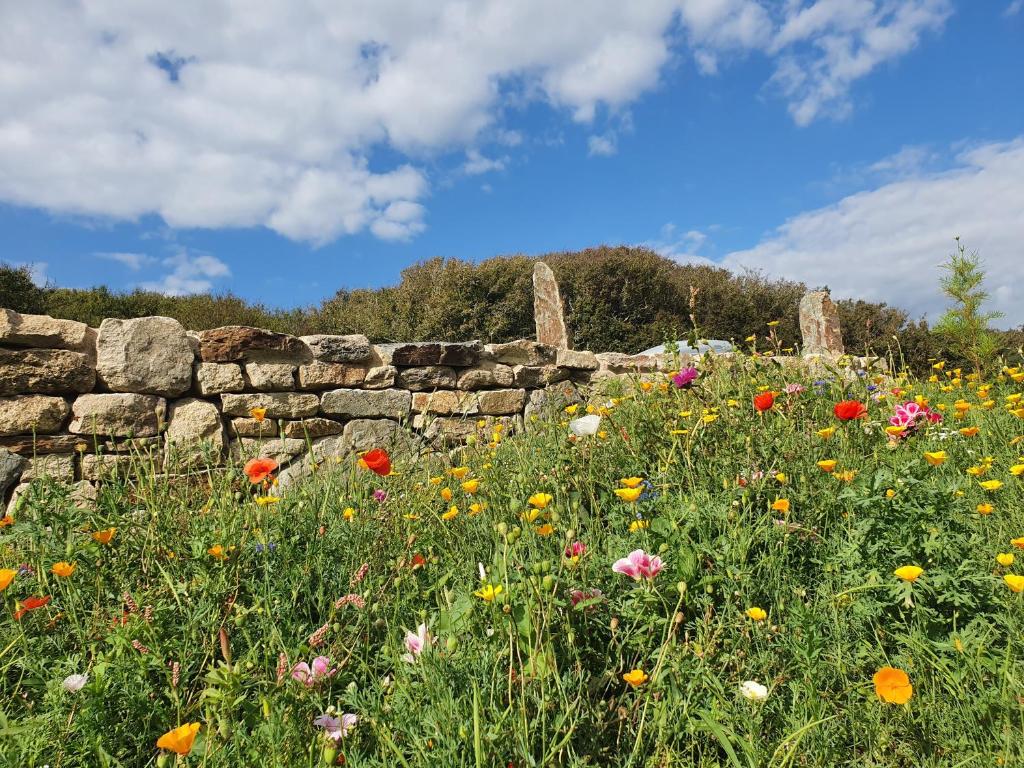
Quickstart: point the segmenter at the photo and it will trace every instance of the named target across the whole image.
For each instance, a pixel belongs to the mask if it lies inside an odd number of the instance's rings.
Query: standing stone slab
[[[533,274],[534,308],[537,342],[557,348],[567,349],[571,348],[570,336],[564,313],[564,307],[557,282],[553,273],[549,266],[543,262],[536,262]]]
[[[111,391],[150,394],[168,397],[176,397],[188,391],[191,386],[194,357],[192,347],[184,329],[178,321],[171,318],[154,316],[127,320],[107,319],[101,324],[97,341],[97,374],[101,383]]]
[[[827,292],[820,291],[806,293],[799,304],[800,327],[803,340],[802,353],[806,355],[840,356],[844,354],[840,323],[836,307]]]
[[[157,435],[166,415],[166,401],[162,398],[150,395],[122,393],[110,394],[89,394],[78,396],[72,407],[72,420],[68,428],[71,433],[88,436],[97,435],[116,437],[152,437]]]
[[[66,419],[70,412],[70,403],[62,397],[39,395],[23,395],[25,396],[0,397],[0,436],[8,436],[22,434],[44,434],[58,432]]]
[[[233,363],[214,363],[198,362],[195,366],[195,387],[199,394],[206,396],[228,393],[242,392],[245,388],[245,380],[240,365]]]
[[[250,361],[307,363],[312,357],[311,349],[297,337],[246,326],[226,326],[201,332],[199,336],[201,360],[205,362],[245,362]]]
[[[299,337],[309,348],[314,358],[321,361],[331,363],[343,363],[368,362],[372,357],[372,349],[368,338],[363,335],[313,335]]]
[[[80,322],[54,318],[44,315],[23,314],[7,309],[0,309],[0,345],[19,346],[41,348],[56,348],[83,351],[90,338],[88,325]]]
[[[410,392],[398,389],[390,389],[374,391],[339,389],[323,393],[320,409],[324,415],[348,419],[377,419],[382,418],[402,420],[408,417],[410,413],[412,396]]]
[[[297,419],[316,415],[320,405],[319,397],[314,394],[286,392],[268,392],[264,393],[242,393],[238,394],[228,393],[221,395],[223,413],[228,416],[248,417],[253,408],[261,407],[267,409],[266,417],[274,419],[278,418]]]
[[[36,394],[66,394],[85,393],[91,391],[95,384],[96,374],[85,353],[58,349],[30,349],[20,350],[0,349],[0,396],[31,393]]]

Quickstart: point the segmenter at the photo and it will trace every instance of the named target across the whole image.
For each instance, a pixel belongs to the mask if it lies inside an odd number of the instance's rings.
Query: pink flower
[[[784,392],[789,395],[798,395],[804,392],[806,388],[802,385],[797,383],[790,383],[785,386]]]
[[[581,602],[603,598],[603,592],[599,589],[592,589],[584,591],[579,589],[575,589],[570,592],[570,598],[572,606],[574,607]]]
[[[627,557],[617,560],[612,567],[613,572],[620,573],[636,580],[643,579],[652,580],[663,568],[664,564],[660,557],[649,555],[640,548],[630,553]]]
[[[581,557],[586,551],[586,545],[579,541],[575,541],[565,548],[565,558]]]
[[[697,369],[691,366],[680,370],[677,374],[672,377],[672,381],[675,387],[681,389],[691,387],[698,377],[699,373]]]
[[[418,657],[431,643],[431,637],[427,629],[426,625],[421,623],[418,628],[416,633],[408,632],[405,637],[405,646],[408,652],[402,656],[402,660],[408,663],[415,663]]]
[[[387,498],[387,492],[382,489],[378,489],[373,492],[373,497],[376,502],[383,503]]]
[[[331,662],[329,657],[323,656],[317,656],[313,660],[311,665],[304,662],[299,662],[293,666],[291,674],[292,678],[308,686],[313,686],[321,680],[333,676],[337,670],[330,667]]]
[[[348,735],[348,731],[358,723],[358,716],[351,713],[345,713],[339,718],[333,717],[327,714],[323,714],[314,719],[314,725],[325,730],[327,736],[335,741],[339,741]]]

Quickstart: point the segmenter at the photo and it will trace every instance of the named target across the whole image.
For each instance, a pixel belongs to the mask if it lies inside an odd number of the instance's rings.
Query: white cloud
[[[467,175],[478,175],[494,171],[499,171],[504,170],[508,161],[508,157],[496,158],[485,157],[478,149],[472,148],[466,151],[466,159],[462,167],[462,172]]]
[[[268,227],[288,237],[319,243],[366,230],[387,238],[408,238],[423,230],[430,183],[425,169],[441,158],[478,150],[481,162],[506,162],[485,156],[485,142],[516,148],[523,134],[504,125],[506,113],[540,102],[602,134],[592,123],[621,115],[643,94],[655,88],[682,46],[693,47],[703,72],[713,72],[726,57],[761,51],[779,64],[773,81],[789,100],[797,123],[848,110],[848,87],[877,66],[912,49],[924,30],[939,28],[948,13],[948,0],[823,0],[810,4],[789,0],[780,7],[753,0],[593,0],[584,5],[566,0],[436,0],[354,0],[348,3],[206,0],[154,3],[107,0],[69,4],[55,0],[0,5],[0,201],[69,214],[128,220],[156,213],[171,227]]]
[[[707,233],[700,230],[692,229],[681,232],[675,224],[669,223],[662,227],[658,238],[639,244],[681,264],[720,266],[707,257],[697,252],[708,243],[709,237]]]
[[[230,277],[231,273],[227,265],[212,255],[199,253],[191,253],[185,249],[180,249],[176,254],[161,260],[161,264],[171,270],[158,280],[141,283],[139,287],[173,296],[210,292],[214,286],[213,279]]]
[[[1004,11],[1004,15],[1008,17],[1013,16],[1021,12],[1024,7],[1024,0],[1013,0]]]
[[[94,255],[100,258],[117,262],[123,265],[133,271],[140,271],[143,266],[153,263],[156,259],[146,254],[130,252],[97,252]]]
[[[45,287],[48,281],[48,274],[49,262],[12,262],[11,266],[18,268],[24,267],[28,269],[29,275],[33,283],[39,287]]]
[[[926,315],[934,319],[946,306],[938,286],[939,266],[954,248],[954,237],[960,236],[969,249],[978,251],[988,270],[987,288],[992,295],[991,308],[1005,313],[1002,324],[1015,327],[1024,321],[1024,137],[1008,142],[979,145],[956,156],[952,167],[942,171],[922,171],[843,198],[832,206],[795,215],[752,249],[730,253],[721,264],[732,269],[753,268],[771,275],[804,281],[811,287],[829,286],[835,296],[882,301],[907,309],[913,317]]]
[[[593,135],[588,138],[588,154],[592,156],[611,156],[617,153],[617,139],[614,132],[610,132],[603,135]]]

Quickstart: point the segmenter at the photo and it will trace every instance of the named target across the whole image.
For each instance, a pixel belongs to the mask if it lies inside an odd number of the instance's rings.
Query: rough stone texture
[[[600,366],[597,357],[593,352],[585,351],[577,351],[562,349],[557,351],[556,364],[558,367],[579,370],[597,370]]]
[[[166,439],[169,447],[175,445],[187,449],[192,449],[203,444],[207,445],[218,454],[222,452],[225,445],[224,429],[218,408],[213,403],[199,399],[187,398],[170,403]]]
[[[94,508],[98,499],[98,490],[94,485],[84,480],[82,480],[74,484],[68,498],[76,508],[84,510],[90,510]]]
[[[569,330],[564,315],[564,307],[557,282],[553,273],[549,266],[543,262],[536,262],[533,273],[534,309],[537,342],[559,348],[568,349],[572,347]]]
[[[38,395],[23,395],[25,396],[0,397],[0,436],[6,436],[22,434],[44,434],[58,432],[71,411],[69,401],[61,397]]]
[[[5,499],[8,488],[15,484],[29,464],[28,460],[17,454],[0,447],[0,500]]]
[[[250,409],[257,407],[267,408],[267,418],[282,418],[295,419],[316,415],[320,405],[319,397],[315,394],[286,392],[268,392],[266,393],[248,393],[234,394],[228,393],[221,395],[223,414],[230,416],[250,416]]]
[[[44,315],[23,314],[7,309],[0,309],[0,344],[11,346],[20,346],[40,348],[58,348],[83,352],[90,338],[88,325],[80,322],[54,318]]]
[[[355,387],[361,385],[367,377],[367,368],[341,363],[315,361],[299,367],[298,371],[299,383],[299,388],[305,390],[318,390],[336,387]]]
[[[516,365],[539,366],[555,364],[558,351],[556,347],[551,346],[534,341],[522,339],[502,344],[495,344],[487,345],[486,349],[494,361],[509,365]]]
[[[391,345],[378,345],[377,352],[386,363],[398,366],[443,366],[466,367],[475,365],[480,359],[483,346],[479,341],[457,343],[441,342],[427,342]]]
[[[21,477],[23,483],[45,478],[50,478],[63,483],[71,483],[75,481],[76,459],[75,454],[52,454],[48,455],[41,455],[31,458]]]
[[[365,391],[340,389],[323,393],[320,409],[324,415],[349,419],[381,418],[396,419],[406,419],[410,412],[412,395],[406,391],[398,389],[390,389],[375,391]]]
[[[238,458],[245,459],[257,457],[270,457],[283,465],[303,453],[307,447],[306,441],[301,439],[285,439],[277,438],[269,440],[252,438],[241,438],[231,442],[230,446],[232,455]]]
[[[803,340],[802,353],[806,355],[816,355],[839,356],[844,354],[840,323],[836,307],[827,292],[819,291],[806,293],[801,300],[799,307],[800,328]]]
[[[93,447],[91,439],[76,435],[42,435],[36,436],[24,435],[13,437],[0,437],[0,448],[5,448],[15,453],[30,456],[41,454],[64,453],[68,452],[89,450]]]
[[[478,413],[477,397],[476,393],[460,391],[441,390],[430,393],[424,392],[418,392],[412,395],[412,409],[414,413],[429,413],[443,415],[464,414],[474,414]]]
[[[486,415],[508,415],[522,412],[526,401],[526,391],[522,389],[504,389],[486,391],[478,393],[479,405],[479,413]]]
[[[233,363],[217,363],[197,362],[194,373],[196,391],[201,395],[208,396],[226,393],[242,392],[245,388],[245,380],[240,365]]]
[[[397,382],[399,386],[412,391],[427,391],[437,389],[451,389],[455,387],[457,379],[454,368],[441,366],[427,366],[403,369],[399,372]]]
[[[569,405],[585,403],[586,398],[577,385],[571,382],[560,382],[541,389],[534,390],[529,392],[523,414],[526,421],[530,422],[536,417],[543,415],[545,411],[560,411]]]
[[[317,439],[312,442],[312,456],[315,461],[327,464],[341,464],[347,461],[351,452],[349,440],[340,435]]]
[[[72,420],[68,428],[71,433],[90,436],[99,435],[118,437],[147,437],[156,435],[165,418],[167,402],[162,398],[150,395],[127,393],[109,394],[86,394],[78,397],[72,407]]]
[[[245,368],[245,377],[248,382],[248,388],[266,392],[294,390],[295,386],[295,366],[285,363],[246,363]]]
[[[280,428],[277,420],[268,418],[261,421],[251,418],[234,418],[229,423],[229,432],[232,437],[251,437],[266,438],[279,436]]]
[[[111,391],[159,395],[166,397],[175,397],[188,391],[191,386],[194,358],[192,347],[181,324],[175,319],[164,317],[144,317],[129,320],[105,319],[100,326],[97,342],[97,376],[101,383]]]
[[[368,362],[372,357],[372,348],[367,337],[362,335],[313,335],[299,337],[309,348],[314,358],[324,362],[341,363]]]
[[[662,369],[663,363],[657,356],[635,355],[629,355],[611,352],[594,355],[600,364],[600,371],[618,374],[657,372]]]
[[[320,438],[327,436],[341,434],[344,426],[339,422],[323,418],[314,417],[306,420],[286,422],[283,426],[283,431],[286,438],[306,439],[307,437],[311,439]]]
[[[94,389],[96,374],[86,355],[80,352],[57,349],[34,349],[18,350],[0,349],[0,396],[31,393],[36,394],[66,394],[85,393]]]
[[[86,481],[100,481],[115,476],[125,477],[143,471],[140,463],[148,465],[148,458],[139,459],[135,456],[126,454],[104,455],[89,454],[82,457],[82,479]],[[153,459],[159,467],[162,463],[159,458],[154,455]]]
[[[364,389],[384,389],[393,387],[397,381],[398,369],[390,365],[382,365],[370,368],[367,372],[362,385]]]
[[[364,451],[379,447],[396,454],[408,452],[414,449],[415,443],[413,436],[404,428],[395,422],[387,419],[356,419],[346,423],[343,434],[345,447],[352,452]]]
[[[108,453],[151,453],[162,448],[164,444],[164,439],[161,435],[151,437],[141,437],[121,439],[109,439],[102,442],[101,447],[102,451]]]
[[[512,386],[514,379],[513,369],[508,365],[486,362],[479,367],[459,370],[456,387],[461,390],[476,390],[497,387],[507,387]]]
[[[511,417],[491,417],[484,419],[483,427],[478,426],[478,418],[436,417],[417,415],[415,426],[422,431],[422,438],[435,448],[440,449],[464,445],[472,438],[485,442],[489,440],[493,425],[501,423],[509,431],[516,429],[518,424],[516,419]]]
[[[513,382],[516,387],[524,388],[536,388],[567,379],[571,372],[566,369],[561,369],[553,365],[536,367],[535,366],[513,366]]]
[[[308,346],[296,337],[247,326],[227,326],[204,331],[199,334],[201,359],[205,362],[246,362],[251,361],[300,363],[310,361],[312,354]]]

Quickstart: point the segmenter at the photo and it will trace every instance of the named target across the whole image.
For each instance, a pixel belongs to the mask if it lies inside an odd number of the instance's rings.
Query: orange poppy
[[[769,391],[758,394],[753,399],[753,404],[756,410],[762,413],[768,411],[773,407],[775,398],[774,393]]]
[[[198,722],[183,725],[166,733],[158,739],[156,744],[158,748],[174,752],[184,757],[190,753],[196,736],[201,726]]]
[[[389,455],[385,450],[378,448],[365,453],[361,458],[364,465],[376,474],[380,476],[388,476],[391,472],[391,464]]]
[[[834,407],[834,414],[840,421],[847,421],[865,417],[867,414],[867,407],[861,402],[854,400],[848,400],[837,403]]]
[[[25,613],[43,607],[49,603],[51,599],[50,595],[43,597],[30,597],[21,602],[19,607],[14,613],[14,620],[20,620]]]
[[[102,544],[109,544],[116,533],[117,529],[116,527],[111,527],[104,530],[95,532],[92,534],[92,538],[96,541]]]
[[[906,672],[900,669],[887,666],[878,670],[873,677],[876,694],[883,700],[889,703],[904,704],[908,702],[913,694],[913,687]]]
[[[4,528],[14,524],[14,520],[12,516],[6,513],[0,520],[0,528]]]
[[[244,468],[244,472],[252,484],[256,484],[261,482],[268,478],[272,473],[278,469],[278,462],[270,458],[254,458],[247,462]]]
[[[0,592],[6,590],[17,574],[17,570],[13,569],[0,569]]]

